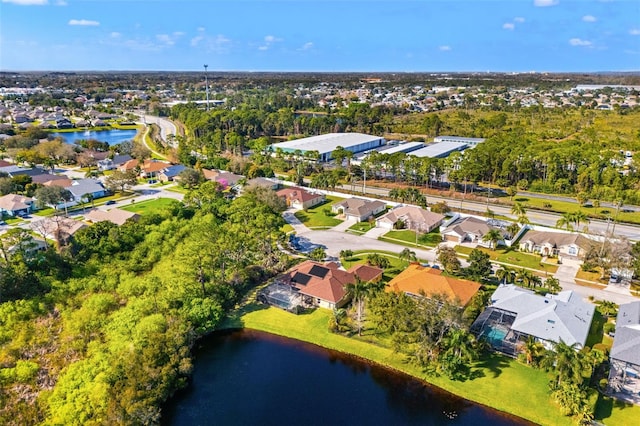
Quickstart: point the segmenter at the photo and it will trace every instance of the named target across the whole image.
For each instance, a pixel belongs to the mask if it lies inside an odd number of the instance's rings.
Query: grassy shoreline
[[[481,372],[480,377],[462,382],[425,374],[419,367],[407,361],[406,356],[395,352],[381,344],[374,343],[379,339],[372,332],[366,333],[361,340],[328,332],[328,323],[331,313],[320,309],[310,313],[297,316],[275,308],[269,308],[250,302],[237,311],[224,322],[220,329],[241,328],[253,329],[302,341],[355,356],[369,362],[373,362],[386,368],[412,376],[429,384],[468,400],[538,424],[549,425],[570,425],[576,423],[569,417],[562,416],[558,407],[552,400],[548,392],[548,381],[551,376],[540,370],[536,370],[507,357],[496,355],[487,355],[473,366]],[[600,398],[596,411],[598,421],[608,425],[623,425],[640,415],[640,407],[619,403],[608,398]]]
[[[547,387],[549,376],[544,372],[532,369],[506,357],[492,355],[480,361],[476,366],[491,374],[464,382],[456,382],[442,377],[428,376],[417,366],[407,361],[406,356],[382,346],[328,332],[329,311],[317,310],[311,313],[297,316],[275,308],[265,308],[256,304],[248,304],[223,324],[222,328],[247,328],[266,332],[310,343],[330,349],[349,354],[411,376],[463,398],[486,406],[539,424],[554,425],[572,425],[572,419],[561,415],[548,394]],[[494,379],[499,377],[508,386],[496,389]],[[513,401],[529,401],[526,407]]]

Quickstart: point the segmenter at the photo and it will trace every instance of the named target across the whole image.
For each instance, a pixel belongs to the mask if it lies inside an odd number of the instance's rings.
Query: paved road
[[[355,235],[341,231],[335,228],[327,230],[310,230],[296,219],[292,211],[287,211],[284,216],[286,221],[293,226],[297,236],[307,240],[311,243],[323,246],[328,256],[339,257],[341,250],[378,250],[398,253],[404,248],[399,245],[378,240],[375,233],[364,235],[371,235],[371,238]],[[592,297],[597,300],[608,300],[618,304],[639,300],[629,294],[628,289],[610,286],[604,289],[600,289],[578,285],[574,280],[579,267],[579,263],[566,258],[555,275],[564,290],[572,290],[586,299]],[[426,261],[431,264],[436,263],[436,251],[432,249],[427,250],[411,248],[419,259]],[[469,265],[462,259],[463,268]],[[336,227],[340,230],[340,224]]]
[[[498,205],[491,202],[464,201],[460,199],[455,199],[439,196],[427,195],[427,199],[429,203],[444,201],[455,211],[459,209],[484,213],[488,207],[496,214],[514,219],[518,219],[515,215],[511,214],[511,207]],[[561,215],[552,213],[534,210],[528,210],[527,216],[531,223],[550,227],[554,227]],[[619,223],[615,225],[615,234],[619,236],[623,236],[633,241],[640,241],[640,226],[627,224],[621,224]],[[589,233],[603,235],[608,231],[613,230],[613,223],[609,223],[601,220],[592,220],[588,225]],[[389,189],[366,186],[366,196],[388,196]],[[337,188],[351,192],[351,185],[343,185]],[[361,185],[355,190],[362,189]]]
[[[177,129],[175,125],[170,120],[160,117],[148,115],[139,115],[143,121],[144,124],[155,124],[159,126],[161,138],[165,141],[172,142],[172,147],[177,148],[177,142],[173,138],[169,138],[169,135],[177,135]]]

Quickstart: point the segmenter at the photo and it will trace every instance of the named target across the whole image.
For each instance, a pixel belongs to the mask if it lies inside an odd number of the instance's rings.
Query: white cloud
[[[586,15],[582,17],[582,21],[592,23],[597,21],[597,18],[591,15]]]
[[[511,23],[504,23],[502,26],[503,29],[510,30],[514,30],[515,28],[515,24]]]
[[[99,22],[94,20],[78,19],[71,19],[68,23],[68,25],[75,26],[99,26],[100,24]]]
[[[516,17],[515,16],[514,21],[518,23],[523,23],[525,22],[525,18],[523,17]]]
[[[260,45],[257,50],[265,51],[269,49],[274,43],[283,41],[283,39],[282,38],[278,38],[272,35],[268,35],[264,37],[264,44]]]
[[[640,35],[640,29],[636,28],[632,28],[634,29],[630,29],[629,32],[630,35],[634,35],[635,36]]]
[[[121,37],[121,33],[117,32],[111,32],[110,35],[111,38],[117,38]]]
[[[313,44],[312,42],[306,42],[302,47],[297,50],[308,50],[312,49],[314,45]]]
[[[582,46],[587,47],[592,46],[592,43],[590,41],[581,39],[579,38],[573,38],[569,40],[569,44],[573,46]]]
[[[559,0],[534,0],[534,6],[539,7],[545,7],[554,6],[558,4],[559,2]]]
[[[64,0],[57,0],[55,3],[56,6],[66,6],[69,4]]]
[[[442,51],[450,51],[453,49],[450,46],[446,45],[441,45],[440,47],[439,45],[439,50]]]
[[[190,42],[190,44],[192,47],[196,47],[199,43],[205,39],[206,38],[202,35],[198,35],[198,36],[193,37]]]
[[[166,46],[173,46],[182,35],[183,37],[184,33],[182,32],[177,31],[170,34],[157,34],[156,37],[157,40]]]

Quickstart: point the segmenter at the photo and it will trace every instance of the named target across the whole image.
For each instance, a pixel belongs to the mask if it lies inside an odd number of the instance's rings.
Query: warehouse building
[[[465,143],[470,147],[474,147],[481,143],[485,141],[485,138],[458,137],[460,136],[438,136],[434,138],[434,142],[448,142]]]
[[[317,151],[319,155],[318,160],[324,162],[330,161],[332,152],[339,146],[354,153],[370,150],[385,145],[386,142],[384,138],[360,133],[330,133],[328,134],[320,135],[289,141],[274,144],[271,146],[274,153],[279,149],[286,153],[294,153],[298,151],[303,155],[307,152]]]
[[[462,151],[468,147],[468,143],[454,142],[438,142],[412,152],[409,154],[417,157],[444,158],[448,156],[453,152],[458,151]]]

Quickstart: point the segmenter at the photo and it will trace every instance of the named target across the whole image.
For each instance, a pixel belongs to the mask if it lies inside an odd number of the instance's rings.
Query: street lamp
[[[206,110],[209,111],[209,95],[208,82],[207,71],[208,65],[206,64],[204,65],[205,73],[205,78],[206,96]]]

